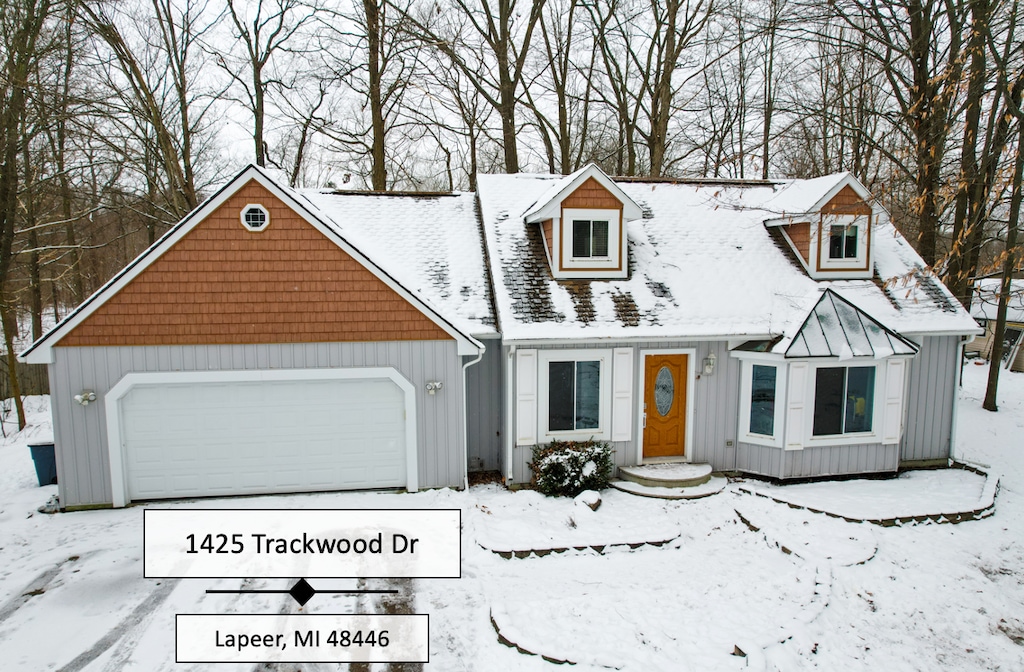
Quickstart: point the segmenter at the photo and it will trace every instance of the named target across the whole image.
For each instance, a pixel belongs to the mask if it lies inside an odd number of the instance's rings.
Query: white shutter
[[[790,381],[788,387],[785,450],[799,450],[803,449],[804,434],[806,430],[806,408],[808,404],[808,385],[809,365],[804,362],[795,362],[790,364],[789,369]]]
[[[889,444],[899,443],[901,437],[903,413],[904,383],[905,372],[907,361],[903,359],[892,359],[886,362],[885,372],[884,405],[882,432],[882,444]]]
[[[634,352],[632,348],[617,348],[613,350],[612,367],[612,390],[611,441],[628,441],[632,438],[633,378],[633,370]]]
[[[516,355],[516,445],[533,445],[537,443],[537,379],[538,373],[537,366],[537,350],[517,350]]]

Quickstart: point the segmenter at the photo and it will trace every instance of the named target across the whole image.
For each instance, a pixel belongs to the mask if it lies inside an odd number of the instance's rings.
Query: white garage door
[[[133,387],[120,401],[120,410],[126,486],[131,500],[203,496],[398,487],[406,486],[406,445],[403,391],[389,379],[347,379],[343,380],[276,380],[272,381],[146,385]]]

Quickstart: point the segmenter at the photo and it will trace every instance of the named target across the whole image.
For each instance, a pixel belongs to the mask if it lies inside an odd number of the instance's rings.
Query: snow
[[[353,192],[331,192],[304,190],[295,192],[314,206],[319,217],[347,241],[379,265],[407,289],[418,295],[465,333],[482,336],[496,334],[484,261],[483,246],[476,213],[475,194],[469,193],[419,195],[387,195]]]
[[[1001,278],[988,278],[976,281],[976,291],[973,298],[971,313],[973,317],[982,319],[995,320],[997,316],[999,292],[1001,288]],[[1024,322],[1024,280],[1012,280],[1006,318],[1008,322]]]
[[[488,670],[533,671],[562,669],[542,657],[575,661],[579,670],[810,670],[965,671],[1024,670],[1024,450],[1024,374],[1002,372],[999,414],[980,409],[987,368],[970,365],[965,372],[956,451],[958,459],[980,465],[1003,479],[992,517],[958,524],[926,524],[885,527],[833,518],[742,492],[741,487],[768,487],[750,479],[732,482],[719,494],[693,501],[658,500],[604,490],[599,511],[527,491],[511,493],[495,485],[414,493],[340,493],[159,503],[160,507],[349,508],[460,508],[463,522],[462,579],[413,581],[415,612],[430,614],[431,652],[425,670],[462,671]],[[57,489],[37,486],[27,445],[50,437],[47,399],[28,398],[30,427],[0,442],[0,658],[4,670],[34,672],[41,670],[184,672],[210,668],[174,663],[174,615],[180,613],[282,613],[300,609],[283,595],[207,595],[207,588],[288,588],[290,581],[189,580],[159,581],[142,578],[142,507],[45,515],[35,512]],[[961,470],[916,472],[902,479],[841,481],[769,488],[809,504],[839,506],[857,518],[969,506],[981,496],[982,478]],[[369,598],[316,595],[302,613],[351,613],[374,608]],[[505,558],[493,549],[578,548],[583,550]],[[355,588],[356,581],[312,582],[315,588]],[[217,670],[251,672],[253,664],[227,664]],[[529,655],[498,641],[502,638],[538,655]],[[302,670],[345,669],[323,664]]]
[[[792,504],[849,518],[876,520],[887,518],[937,516],[947,513],[966,512],[987,508],[991,503],[990,497],[985,497],[987,477],[962,469],[944,469],[942,470],[905,472],[895,479],[878,480],[870,479],[782,486],[759,484],[751,486],[751,490]],[[999,479],[993,474],[993,482]]]
[[[532,250],[529,228],[540,225],[524,223],[524,216],[546,193],[554,193],[565,179],[558,175],[479,175],[478,183],[481,217],[491,262],[496,307],[505,341],[604,338],[764,338],[785,333],[791,339],[820,297],[820,288],[829,287],[882,324],[899,333],[980,333],[975,323],[942,286],[922,272],[923,260],[884,218],[873,230],[874,264],[887,288],[884,292],[873,280],[814,281],[780,250],[763,223],[777,216],[780,205],[815,203],[845,175],[808,180],[744,185],[623,181],[617,185],[646,212],[643,218],[626,223],[632,271],[629,278],[588,283],[592,316],[578,314],[572,284],[552,279],[545,260]],[[637,323],[629,326],[615,310],[626,296],[636,307]]]

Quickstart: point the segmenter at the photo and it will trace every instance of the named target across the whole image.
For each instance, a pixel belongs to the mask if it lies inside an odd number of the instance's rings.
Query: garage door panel
[[[121,399],[120,410],[129,498],[138,499],[404,486],[406,482],[405,394],[390,380],[344,379],[340,380],[209,383],[134,387]]]

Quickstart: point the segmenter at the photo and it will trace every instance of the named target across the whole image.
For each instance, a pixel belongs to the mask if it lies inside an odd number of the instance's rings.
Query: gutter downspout
[[[514,475],[513,460],[516,437],[513,430],[514,425],[513,410],[515,406],[513,380],[515,373],[515,367],[509,363],[515,361],[517,345],[510,345],[508,355],[502,363],[505,380],[505,461],[504,467],[506,488],[513,484]]]
[[[463,455],[464,491],[468,491],[468,389],[467,372],[469,367],[480,362],[486,351],[486,346],[481,345],[481,347],[476,358],[465,363],[462,368],[463,374],[463,423],[462,427],[463,441]]]

